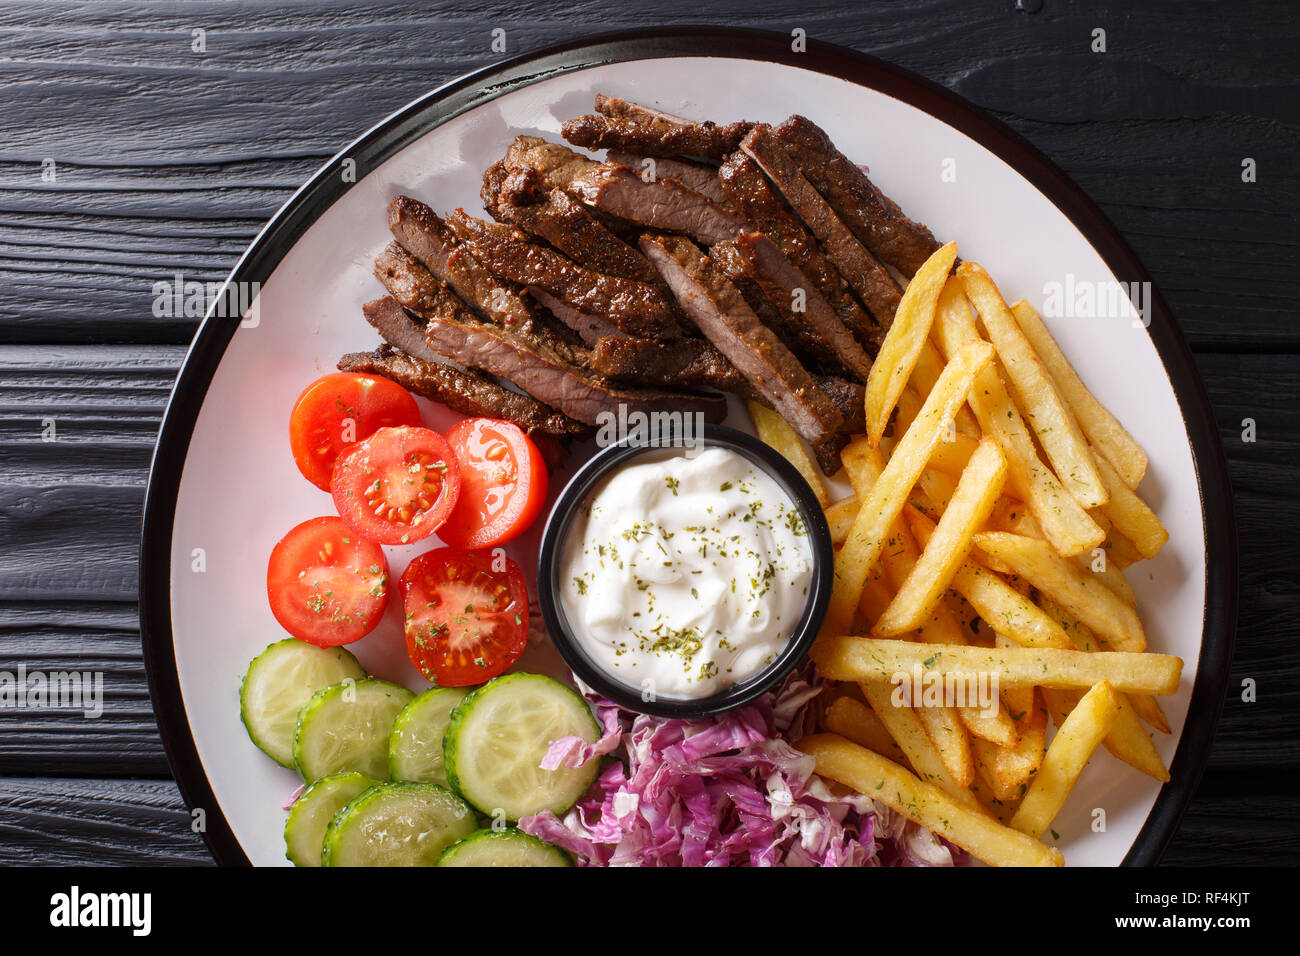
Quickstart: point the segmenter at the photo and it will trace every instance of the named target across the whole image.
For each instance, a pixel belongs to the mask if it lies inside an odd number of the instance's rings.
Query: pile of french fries
[[[1061,853],[1042,841],[1097,747],[1160,782],[1169,774],[1147,730],[1171,732],[1156,698],[1178,690],[1182,660],[1146,651],[1146,639],[1124,568],[1157,555],[1169,535],[1136,490],[1147,468],[1147,456],[1129,433],[1089,392],[1033,308],[1022,300],[1009,307],[982,266],[961,262],[952,242],[935,252],[910,281],[869,377],[866,393],[867,433],[851,442],[841,457],[854,495],[831,503],[825,484],[796,435],[779,416],[752,405],[758,434],[792,461],[819,494],[837,547],[832,603],[812,655],[823,678],[838,682],[820,732],[797,743],[816,759],[818,774],[879,800],[990,865],[1062,865]],[[991,706],[976,707],[949,694],[899,699],[900,674],[959,682],[979,679],[998,690]]]

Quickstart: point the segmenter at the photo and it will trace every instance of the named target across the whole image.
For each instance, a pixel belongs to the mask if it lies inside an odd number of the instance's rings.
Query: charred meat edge
[[[608,276],[583,268],[556,251],[533,242],[523,233],[510,225],[473,218],[458,208],[446,220],[453,235],[467,246],[479,261],[497,276],[527,286],[540,288],[579,312],[602,317],[628,334],[652,337],[668,337],[679,334],[679,327],[672,317],[672,310],[658,289],[650,284]]]
[[[498,221],[507,222],[545,241],[582,266],[605,275],[654,284],[660,281],[658,273],[639,252],[604,226],[577,200],[562,189],[548,185],[541,172],[532,167],[510,167],[504,159],[485,171],[482,198],[486,210]]]
[[[597,94],[595,101],[596,112],[577,117],[563,124],[561,132],[565,139],[584,148],[607,149],[658,157],[689,156],[720,160],[734,150],[752,124],[743,121],[722,125],[709,121],[697,122],[618,98]]]
[[[880,260],[910,278],[940,245],[928,228],[908,218],[895,203],[873,184],[861,167],[849,160],[833,143],[826,132],[806,117],[795,114],[773,129],[773,138],[786,147],[812,185],[820,192],[862,244]]]
[[[560,440],[590,435],[591,429],[529,396],[507,388],[480,371],[459,369],[444,362],[418,358],[395,346],[390,341],[370,353],[349,353],[339,360],[338,366],[341,370],[381,375],[414,392],[464,415],[502,419],[515,423],[530,436],[547,435]],[[362,306],[368,321],[388,339],[387,330],[403,322],[413,326],[411,319],[394,299],[386,298]],[[394,337],[405,338],[400,332]]]
[[[737,151],[719,168],[719,181],[752,230],[763,233],[776,244],[785,257],[808,278],[831,305],[843,324],[869,353],[877,344],[880,328],[854,297],[842,275],[821,249],[816,239],[775,191],[756,162],[742,151]]]
[[[828,453],[829,440],[840,432],[844,419],[796,357],[756,315],[737,290],[693,243],[680,237],[646,235],[641,241],[641,249],[660,270],[687,312],[716,347],[732,362],[798,433],[813,445],[824,471],[838,470],[838,448]]]
[[[823,249],[876,320],[880,328],[879,339],[892,322],[901,294],[889,273],[858,240],[772,136],[770,126],[755,126],[742,143],[742,150],[755,160],[822,244]]]

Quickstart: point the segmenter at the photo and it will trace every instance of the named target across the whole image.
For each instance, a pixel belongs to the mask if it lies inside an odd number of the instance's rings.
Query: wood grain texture
[[[334,151],[385,115],[444,81],[501,58],[490,49],[492,28],[504,29],[508,55],[547,46],[593,30],[645,25],[645,16],[604,2],[483,4],[363,3],[131,3],[102,0],[93,4],[0,2],[0,84],[5,85],[7,136],[0,148],[0,337],[10,342],[189,341],[196,321],[152,316],[153,284],[180,272],[190,280],[220,281],[269,215]],[[843,4],[829,0],[759,9],[744,0],[727,0],[697,9],[673,2],[653,19],[664,24],[739,23],[828,39],[881,56],[955,90],[999,116],[1045,151],[1081,184],[1130,237],[1195,345],[1229,349],[1300,346],[1287,267],[1294,264],[1300,228],[1288,212],[1300,197],[1297,120],[1296,18],[1286,3],[1239,3],[1229,18],[1214,3],[1165,0],[1129,7],[1051,3],[1034,15],[1016,13],[1011,3],[938,0],[910,5],[905,16],[892,4]],[[1241,161],[1248,155],[1258,163],[1258,182],[1241,183]],[[1089,51],[1096,28],[1107,30],[1106,53]],[[194,29],[205,30],[205,53],[192,51]],[[56,181],[42,182],[42,161],[55,162]]]
[[[696,8],[671,0],[650,15],[600,0],[558,5],[522,0],[498,4],[204,2],[0,2],[0,482],[0,669],[83,669],[104,673],[104,715],[0,710],[0,863],[205,863],[209,859],[168,774],[148,698],[135,609],[140,508],[158,422],[197,319],[153,316],[153,283],[174,278],[219,282],[268,218],[324,160],[375,122],[438,84],[502,58],[490,49],[491,29],[505,29],[508,56],[608,28],[713,22],[792,30],[870,52],[948,87],[994,113],[1054,159],[1113,219],[1146,264],[1199,355],[1230,463],[1239,524],[1242,592],[1238,647],[1209,771],[1165,859],[1169,863],[1293,862],[1299,840],[1291,809],[1300,793],[1300,753],[1291,730],[1300,697],[1300,552],[1293,537],[1300,524],[1300,330],[1297,287],[1300,127],[1300,12],[1290,3],[1156,0],[1138,5],[1048,1],[1038,14],[1017,13],[1011,0],[772,4],[728,0]],[[1242,182],[1242,160],[1256,160],[1257,182]],[[1106,53],[1088,49],[1097,28],[1106,30]],[[1244,418],[1256,420],[1257,442],[1242,441]],[[205,29],[206,53],[192,51],[193,29]],[[1240,700],[1245,678],[1256,681],[1257,701]],[[43,161],[54,162],[55,180],[42,180]]]
[[[0,860],[9,865],[76,866],[210,865],[212,861],[201,835],[192,830],[194,818],[183,804],[174,782],[158,780],[113,780],[0,777]]]

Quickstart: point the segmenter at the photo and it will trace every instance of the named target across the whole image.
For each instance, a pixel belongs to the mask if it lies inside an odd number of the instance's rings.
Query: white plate
[[[380,340],[361,317],[360,305],[384,292],[370,270],[373,255],[389,240],[384,205],[403,192],[445,211],[461,206],[477,212],[481,173],[519,132],[559,139],[560,123],[590,109],[594,92],[617,94],[692,117],[778,121],[796,111],[812,118],[912,217],[989,269],[1006,296],[1045,306],[1046,283],[1110,283],[1145,279],[1145,273],[1094,207],[1027,145],[947,94],[866,58],[822,46],[791,55],[786,40],[712,33],[673,39],[686,55],[667,58],[653,38],[620,39],[527,58],[458,83],[408,107],[341,153],[283,209],[236,268],[232,281],[262,281],[256,325],[233,330],[237,320],[210,316],[195,342],[168,414],[151,478],[142,561],[142,619],[155,701],[174,769],[190,806],[204,809],[210,844],[221,861],[285,865],[282,804],[301,781],[251,746],[239,720],[238,687],[249,659],[282,636],[265,598],[265,560],[275,542],[298,521],[332,511],[330,498],[300,478],[289,452],[286,427],[292,403],[306,383],[333,369],[342,352],[372,349]],[[1224,679],[1232,622],[1231,517],[1221,501],[1227,487],[1204,396],[1173,322],[1158,301],[1150,333],[1132,313],[1098,320],[1047,316],[1052,331],[1086,382],[1146,448],[1151,463],[1141,491],[1171,531],[1167,548],[1131,573],[1152,650],[1179,655],[1186,661],[1179,693],[1162,701],[1175,732],[1156,741],[1168,764],[1187,726],[1195,726],[1155,815],[1160,785],[1108,757],[1092,762],[1053,828],[1070,865],[1115,865],[1127,857],[1147,863],[1159,853],[1202,766]],[[415,688],[427,686],[406,660],[396,601],[383,625],[352,648],[371,671]],[[425,402],[426,420],[435,429],[453,420],[452,414]],[[423,547],[389,551],[394,576]],[[1199,667],[1203,670],[1195,717],[1187,724]],[[358,182],[344,182],[352,161]]]

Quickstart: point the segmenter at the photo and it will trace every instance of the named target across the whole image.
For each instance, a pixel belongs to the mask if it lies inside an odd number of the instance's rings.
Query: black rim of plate
[[[812,39],[804,52],[793,52],[788,34],[727,27],[680,27],[629,30],[597,35],[524,55],[472,72],[421,97],[358,138],[326,164],[276,213],[235,266],[227,282],[264,282],[304,232],[350,187],[340,174],[345,160],[353,160],[363,175],[440,124],[500,96],[548,78],[611,63],[672,57],[708,57],[771,62],[830,75],[877,91],[918,108],[980,143],[1014,168],[1060,209],[1091,243],[1116,277],[1133,281],[1151,281],[1139,259],[1099,208],[1053,163],[1018,134],[945,88],[869,55]],[[1186,721],[1170,773],[1124,863],[1148,866],[1158,861],[1202,775],[1224,698],[1235,632],[1237,560],[1231,485],[1210,402],[1189,348],[1159,292],[1153,293],[1150,335],[1173,386],[1190,443],[1199,486],[1206,542],[1204,623],[1198,669]],[[218,864],[250,864],[216,800],[189,727],[176,668],[170,603],[172,531],[179,484],[192,432],[209,385],[239,320],[219,315],[220,296],[191,344],[166,411],[151,464],[141,537],[140,610],[143,651],[156,717],[172,771],[187,806],[206,811],[206,841]]]
[[[608,700],[632,711],[662,717],[696,718],[712,715],[745,704],[773,688],[802,662],[816,637],[829,605],[834,577],[834,553],[830,529],[816,496],[805,478],[780,453],[753,436],[733,428],[717,425],[705,425],[695,447],[719,447],[740,453],[771,478],[786,492],[803,517],[813,564],[807,599],[799,620],[776,659],[763,670],[705,698],[661,698],[646,702],[635,686],[619,680],[594,662],[574,637],[560,595],[563,571],[563,546],[575,514],[594,490],[617,468],[647,454],[688,447],[687,440],[674,433],[658,441],[632,436],[602,449],[583,465],[561,492],[546,521],[541,541],[535,591],[548,632],[563,660],[580,680]]]

